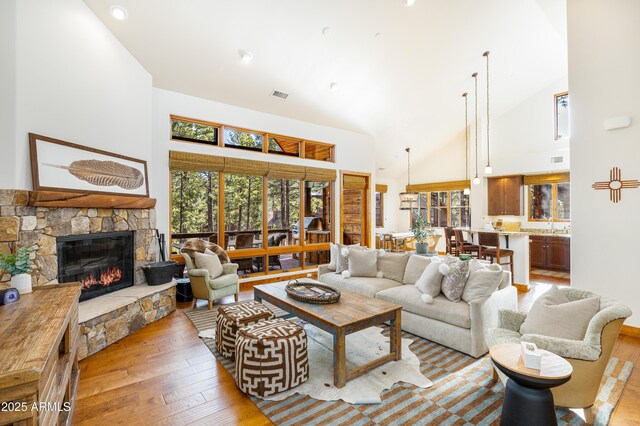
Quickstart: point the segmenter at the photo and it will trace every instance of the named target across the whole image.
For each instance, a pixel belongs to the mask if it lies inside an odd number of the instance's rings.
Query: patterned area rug
[[[491,383],[491,364],[488,356],[477,359],[403,331],[403,337],[415,341],[410,347],[420,360],[422,373],[433,382],[433,386],[426,390],[407,383],[399,383],[381,394],[381,404],[368,404],[354,405],[341,401],[323,401],[299,394],[292,395],[281,401],[268,401],[252,398],[257,407],[276,425],[425,425],[429,424],[452,425],[499,425],[504,388],[500,382]],[[612,412],[620,397],[633,367],[631,362],[621,362],[616,358],[611,358],[606,370],[601,389],[596,402],[596,425],[607,425]],[[215,310],[210,311],[205,308],[185,312],[200,332],[215,327]],[[576,412],[567,409],[556,409],[558,425],[583,425],[583,420]],[[214,339],[203,338],[204,342],[229,373],[234,376],[235,364],[217,354]],[[283,316],[286,312],[270,305],[276,316]],[[388,336],[388,329],[383,333]]]

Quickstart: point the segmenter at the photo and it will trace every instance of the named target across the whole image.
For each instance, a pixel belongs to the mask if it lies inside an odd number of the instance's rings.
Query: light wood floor
[[[81,369],[80,382],[73,423],[79,425],[125,424],[130,425],[172,424],[247,425],[267,425],[271,423],[244,394],[238,390],[232,378],[197,336],[195,329],[183,311],[192,304],[181,304],[176,312],[80,362]],[[635,367],[620,401],[613,414],[611,425],[625,425],[640,424],[640,339],[620,335],[612,356],[633,362]],[[534,284],[529,292],[519,295],[520,308],[526,311],[537,297],[550,287],[545,281],[548,277],[532,276]],[[243,285],[241,295],[243,300],[252,298],[252,285]],[[552,284],[564,284],[555,280]],[[232,302],[231,298],[222,302]]]

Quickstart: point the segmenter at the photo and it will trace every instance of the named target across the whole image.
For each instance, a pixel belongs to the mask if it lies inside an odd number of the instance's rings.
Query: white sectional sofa
[[[402,329],[408,332],[468,354],[474,357],[480,357],[489,351],[485,343],[485,335],[488,329],[498,326],[498,312],[505,309],[517,310],[517,289],[511,285],[510,272],[504,271],[498,289],[488,297],[474,300],[469,303],[462,301],[454,303],[441,294],[433,299],[431,304],[424,303],[421,299],[422,292],[414,285],[431,258],[413,255],[386,253],[384,262],[378,262],[378,268],[383,274],[384,278],[364,277],[346,277],[329,269],[328,265],[319,265],[319,281],[342,290],[350,291],[392,302],[402,306]]]

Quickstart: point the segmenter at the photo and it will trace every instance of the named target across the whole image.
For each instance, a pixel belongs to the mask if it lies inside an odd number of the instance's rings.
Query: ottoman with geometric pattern
[[[307,353],[307,337],[303,328],[296,324],[282,319],[272,319],[239,329],[236,339],[236,385],[246,394],[258,397],[264,397],[288,390],[308,380],[309,371]]]
[[[216,320],[216,348],[220,354],[229,359],[233,360],[235,356],[235,346],[236,336],[238,329],[263,320],[268,320],[274,318],[274,314],[263,304],[255,301],[247,301],[247,302],[219,307]]]

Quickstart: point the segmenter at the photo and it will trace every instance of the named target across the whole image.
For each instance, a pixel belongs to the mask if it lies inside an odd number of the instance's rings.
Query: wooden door
[[[345,244],[358,244],[370,246],[370,210],[369,193],[370,175],[361,173],[341,172],[341,241]]]
[[[521,176],[511,176],[502,178],[503,190],[503,200],[504,204],[503,209],[504,209],[502,214],[519,216],[523,214],[522,210],[522,194],[523,188]]]
[[[488,178],[488,215],[495,216],[503,214],[504,210],[504,186],[502,178]]]
[[[546,237],[538,236],[530,236],[530,261],[531,267],[545,268],[547,263],[546,258],[547,258],[546,251]]]
[[[570,270],[570,239],[566,237],[547,237],[547,267],[553,269],[568,271]]]

